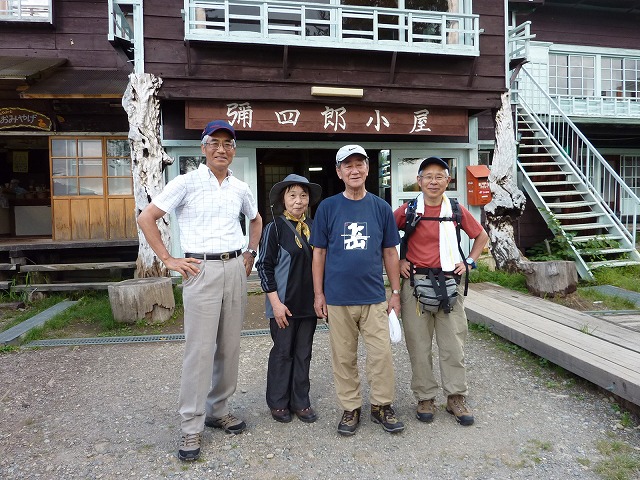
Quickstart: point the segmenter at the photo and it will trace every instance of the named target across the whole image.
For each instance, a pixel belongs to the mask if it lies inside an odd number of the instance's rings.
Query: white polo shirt
[[[242,249],[245,242],[240,223],[240,212],[250,220],[254,219],[258,212],[256,202],[247,184],[233,176],[231,170],[221,185],[206,164],[201,164],[197,169],[175,178],[168,183],[160,194],[153,199],[152,203],[165,212],[175,211],[180,231],[181,245],[183,252],[198,253],[221,253]]]

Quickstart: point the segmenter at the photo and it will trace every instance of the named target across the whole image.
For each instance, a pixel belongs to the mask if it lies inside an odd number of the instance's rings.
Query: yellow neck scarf
[[[284,215],[287,220],[295,221],[297,223],[296,227],[296,231],[300,234],[300,236],[304,235],[308,241],[310,237],[310,230],[308,225],[304,221],[306,218],[304,213],[301,217],[302,218],[298,219],[293,216],[287,211],[285,209]],[[302,248],[302,245],[298,237],[296,235],[295,240],[299,248]]]

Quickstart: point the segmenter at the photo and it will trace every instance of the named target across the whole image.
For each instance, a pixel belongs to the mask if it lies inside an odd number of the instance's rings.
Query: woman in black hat
[[[269,198],[274,218],[264,229],[259,248],[259,257],[256,266],[261,282],[261,287],[266,293],[266,315],[270,320],[270,331],[274,344],[269,355],[267,379],[266,400],[274,420],[285,423],[290,422],[294,413],[302,422],[312,423],[316,421],[317,415],[311,407],[309,396],[310,383],[309,372],[313,339],[318,318],[315,313],[312,274],[312,249],[308,242],[312,220],[306,217],[308,206],[317,203],[321,196],[321,187],[296,174],[290,174],[282,181],[275,184],[270,191]]]

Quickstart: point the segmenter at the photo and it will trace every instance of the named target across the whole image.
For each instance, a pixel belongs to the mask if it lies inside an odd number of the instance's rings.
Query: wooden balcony
[[[52,0],[0,0],[0,22],[26,22],[49,23],[53,23],[52,7],[53,9]]]
[[[185,40],[193,41],[268,44],[275,45],[385,51],[468,56],[479,56],[479,16],[471,14],[357,6],[335,5],[279,0],[275,1],[253,0],[185,0],[184,12],[185,28]]]

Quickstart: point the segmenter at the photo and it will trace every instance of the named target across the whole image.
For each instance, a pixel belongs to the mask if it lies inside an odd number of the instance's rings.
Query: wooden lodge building
[[[478,137],[492,140],[493,125],[479,122],[480,114],[498,109],[505,85],[505,3],[501,0],[395,0],[368,2],[355,0],[285,1],[233,0],[223,1],[113,0],[82,2],[67,0],[25,0],[0,3],[2,56],[0,60],[0,171],[9,207],[4,208],[0,234],[14,238],[37,235],[57,241],[117,241],[137,238],[127,142],[128,121],[120,102],[130,71],[150,73],[162,79],[160,94],[162,144],[175,162],[166,169],[169,179],[201,161],[200,132],[208,121],[221,117],[231,122],[238,131],[238,149],[232,168],[235,175],[252,185],[262,215],[269,220],[268,192],[273,184],[292,171],[322,185],[325,197],[342,190],[335,172],[335,151],[345,143],[361,143],[372,159],[368,188],[395,206],[416,195],[415,173],[420,158],[434,154],[449,160],[452,170],[451,194],[465,202],[466,166],[479,164]],[[12,190],[12,178],[27,190],[20,195]]]
[[[631,4],[635,2],[465,0],[186,0],[179,2],[164,0],[0,0],[0,185],[0,237],[14,241],[33,236],[55,242],[87,242],[110,246],[138,245],[127,135],[129,126],[121,101],[130,72],[153,74],[163,81],[159,91],[162,145],[175,161],[165,171],[168,180],[201,162],[200,131],[210,119],[227,119],[238,131],[238,148],[231,170],[253,188],[262,216],[269,221],[268,191],[288,173],[298,173],[323,186],[324,197],[343,189],[335,173],[335,150],[347,143],[363,144],[371,159],[367,189],[386,199],[393,208],[416,195],[415,172],[421,158],[435,154],[449,161],[453,178],[448,195],[456,197],[480,219],[483,201],[467,193],[467,182],[482,183],[495,145],[493,118],[515,72],[524,71],[533,41],[589,44],[594,32],[579,33],[589,14],[577,4]],[[624,50],[640,69],[639,33],[625,27],[637,20],[637,7],[628,13],[609,8],[611,35],[598,38]],[[520,221],[518,241],[525,247],[542,232],[540,215],[535,208]],[[558,14],[586,19],[584,23],[566,22]],[[639,145],[637,137],[623,146],[631,151]],[[620,149],[622,143],[608,141],[608,148]],[[627,126],[622,137],[632,137],[633,127]],[[630,163],[640,163],[640,149]],[[179,245],[173,245],[173,254],[180,254]],[[636,106],[635,97],[624,97]]]

